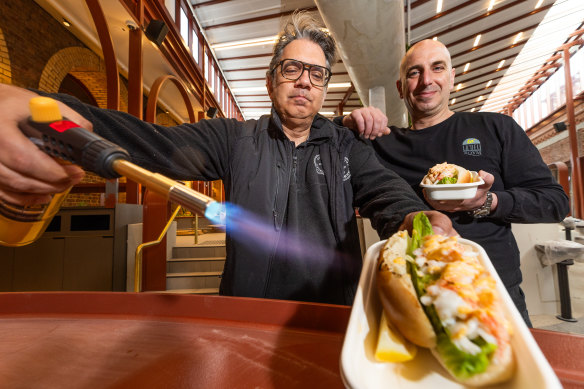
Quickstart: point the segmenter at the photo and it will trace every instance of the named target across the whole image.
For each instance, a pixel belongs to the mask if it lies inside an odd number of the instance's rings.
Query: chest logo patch
[[[320,154],[317,154],[314,158],[313,162],[314,162],[316,173],[320,175],[324,175],[324,171],[322,165]]]
[[[349,165],[349,161],[348,157],[344,157],[342,169],[343,173],[343,181],[346,181],[350,179],[351,175]]]
[[[349,158],[344,156],[342,168],[343,176],[343,181],[348,181],[351,177],[351,175],[349,165]],[[324,175],[324,172],[321,160],[320,154],[319,154],[314,157],[313,162],[315,167],[316,173],[320,175]]]
[[[474,156],[480,156],[481,154],[481,144],[479,140],[475,138],[466,138],[462,143],[462,150],[465,155]]]

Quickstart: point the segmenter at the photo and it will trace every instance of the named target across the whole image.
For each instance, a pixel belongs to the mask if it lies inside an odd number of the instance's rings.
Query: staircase
[[[185,236],[180,243],[177,239],[177,246],[172,249],[172,257],[167,262],[166,288],[168,293],[179,293],[202,294],[214,295],[219,293],[219,286],[224,265],[225,259],[225,242],[224,234],[208,234],[213,236],[208,239],[201,239],[201,243],[194,245],[192,236]]]

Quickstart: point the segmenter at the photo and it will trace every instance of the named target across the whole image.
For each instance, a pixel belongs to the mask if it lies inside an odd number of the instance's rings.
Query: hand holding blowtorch
[[[213,217],[220,209],[215,200],[183,185],[160,174],[151,172],[128,161],[130,155],[125,150],[92,132],[86,130],[69,120],[62,118],[56,100],[44,97],[36,97],[31,100],[31,117],[18,123],[19,129],[41,150],[58,159],[76,164],[105,178],[115,178],[122,175],[133,180],[196,213],[202,214],[213,212]],[[4,203],[0,210],[1,214],[8,220],[13,219],[22,222],[31,221],[28,209]]]

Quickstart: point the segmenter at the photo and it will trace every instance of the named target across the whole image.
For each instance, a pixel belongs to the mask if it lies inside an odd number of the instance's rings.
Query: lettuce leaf
[[[456,184],[458,180],[457,177],[445,177],[441,179],[437,184]]]
[[[438,334],[437,345],[437,351],[442,357],[445,365],[452,374],[459,379],[463,380],[485,371],[489,365],[491,356],[498,346],[491,343],[487,343],[481,336],[471,340],[481,348],[481,351],[475,355],[470,354],[459,349],[451,340],[447,333],[444,331]]]
[[[450,335],[443,325],[434,306],[432,305],[428,306],[421,304],[436,333],[437,337],[437,351],[442,357],[447,368],[456,377],[461,380],[467,379],[486,370],[489,365],[491,356],[498,346],[491,343],[487,343],[482,337],[471,340],[480,347],[481,351],[475,355],[470,354],[458,348],[452,341]],[[414,258],[413,252],[421,246],[422,238],[433,233],[432,227],[428,218],[422,211],[414,217],[412,236],[409,241],[407,253]],[[407,266],[412,279],[413,284],[418,296],[422,296],[426,294],[426,288],[440,277],[440,274],[428,275],[420,277],[417,266],[414,261],[408,261]]]
[[[432,235],[433,231],[432,226],[427,216],[422,212],[420,212],[414,216],[413,222],[412,235],[409,241],[408,245],[407,254],[414,257],[413,252],[414,251],[421,246],[422,238],[428,235]]]

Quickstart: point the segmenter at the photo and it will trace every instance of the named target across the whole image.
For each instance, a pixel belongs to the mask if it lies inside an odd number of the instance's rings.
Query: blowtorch
[[[61,163],[73,163],[106,179],[116,178],[124,176],[138,183],[195,213],[214,220],[220,219],[223,208],[220,203],[209,197],[163,175],[149,171],[129,162],[130,156],[126,150],[62,117],[56,101],[47,97],[36,97],[30,100],[31,117],[19,123],[20,130],[41,150],[57,159]],[[69,190],[55,195],[51,202],[43,206],[24,207],[0,201],[0,244],[8,246],[22,246],[33,242],[41,236],[52,219]]]

